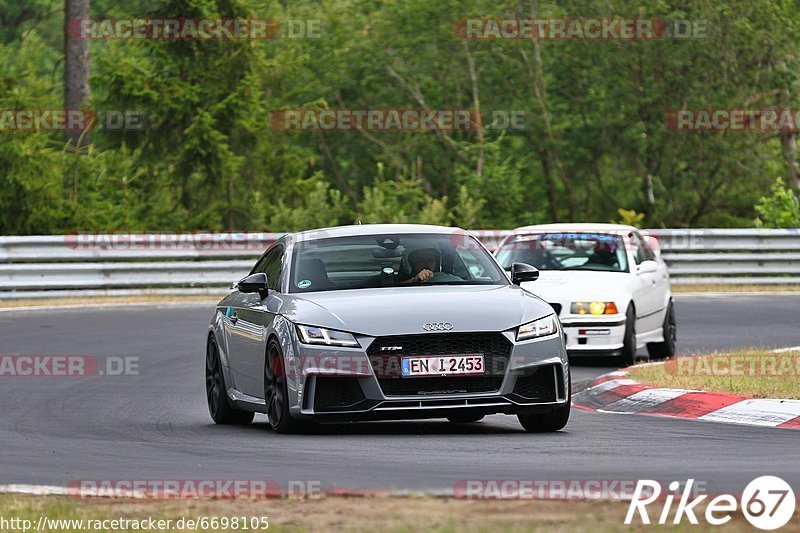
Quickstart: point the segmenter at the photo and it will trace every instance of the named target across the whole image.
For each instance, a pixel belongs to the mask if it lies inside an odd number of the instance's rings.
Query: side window
[[[634,248],[634,257],[637,265],[646,260],[655,260],[655,255],[645,239],[637,232],[635,232],[630,234],[632,244]]]
[[[284,246],[279,244],[267,253],[265,257],[264,271],[267,275],[270,288],[279,292],[284,254]]]
[[[250,274],[262,272],[267,275],[270,288],[274,290],[279,290],[282,271],[282,267],[284,255],[284,245],[278,244],[261,257]]]
[[[252,269],[249,274],[251,275],[260,272],[265,272],[265,266],[267,255],[266,253],[261,256]]]

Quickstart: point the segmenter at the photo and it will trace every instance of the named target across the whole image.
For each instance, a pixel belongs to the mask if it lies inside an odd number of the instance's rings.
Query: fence
[[[247,273],[260,253],[281,235],[273,233],[186,234],[27,236],[0,237],[0,298],[32,298],[59,295],[119,295],[133,293],[218,293]],[[717,283],[779,284],[800,283],[800,230],[724,229],[694,229],[690,230],[648,230],[660,248],[676,284]],[[490,249],[494,249],[510,230],[477,230],[472,232]]]

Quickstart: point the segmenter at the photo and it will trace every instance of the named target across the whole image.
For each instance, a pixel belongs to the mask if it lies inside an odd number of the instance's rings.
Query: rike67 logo
[[[732,495],[724,494],[716,496],[706,503],[703,517],[709,525],[724,525],[732,519],[732,514],[739,508],[749,523],[760,530],[775,530],[787,524],[794,514],[796,503],[795,495],[790,485],[781,478],[773,476],[762,476],[751,481],[744,490],[739,501]],[[671,516],[674,500],[678,500],[672,519],[672,524],[680,524],[684,517],[692,524],[699,524],[698,518],[699,510],[694,509],[709,496],[699,495],[691,499],[694,480],[689,478],[681,492],[677,493],[681,487],[679,482],[675,481],[669,484],[668,488],[670,492],[662,499],[662,486],[657,480],[638,480],[624,523],[628,525],[632,524],[637,515],[642,524],[651,524],[651,519],[648,513],[648,506],[654,503],[663,501],[663,506],[656,520],[659,525],[667,524]]]

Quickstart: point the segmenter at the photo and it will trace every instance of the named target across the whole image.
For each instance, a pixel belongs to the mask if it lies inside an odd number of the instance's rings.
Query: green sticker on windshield
[[[311,286],[312,282],[310,280],[306,279],[302,280],[297,283],[297,287],[301,289],[305,289]]]

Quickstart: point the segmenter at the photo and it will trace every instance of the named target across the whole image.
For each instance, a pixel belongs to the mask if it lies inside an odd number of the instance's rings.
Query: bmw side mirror
[[[523,282],[536,281],[539,276],[539,270],[534,266],[524,263],[513,263],[511,267],[511,279],[513,284],[519,285]]]
[[[238,282],[238,290],[243,293],[257,293],[264,299],[268,294],[268,281],[266,273],[255,273],[244,278]]]
[[[655,273],[658,269],[658,262],[651,260],[645,260],[638,266],[637,273],[642,274]]]

